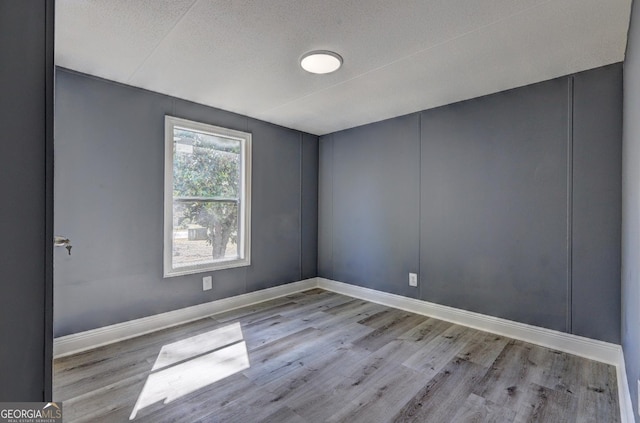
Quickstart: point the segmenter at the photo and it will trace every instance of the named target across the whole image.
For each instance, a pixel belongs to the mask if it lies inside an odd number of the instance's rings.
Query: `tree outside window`
[[[172,180],[171,192],[173,203],[171,207],[171,270],[175,273],[192,273],[201,269],[214,270],[217,264],[227,267],[235,262],[242,262],[246,255],[244,248],[247,244],[244,231],[249,230],[243,225],[247,209],[246,186],[246,156],[248,141],[244,138],[238,138],[217,133],[220,128],[204,127],[210,131],[201,130],[204,125],[190,126],[173,122],[171,130]]]

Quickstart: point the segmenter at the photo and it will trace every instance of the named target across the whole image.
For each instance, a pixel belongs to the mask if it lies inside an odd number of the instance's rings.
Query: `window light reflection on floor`
[[[139,411],[153,404],[163,400],[167,404],[181,397],[246,369],[250,367],[249,359],[240,324],[235,323],[217,329],[163,346],[158,356],[132,411],[129,420],[133,420]]]

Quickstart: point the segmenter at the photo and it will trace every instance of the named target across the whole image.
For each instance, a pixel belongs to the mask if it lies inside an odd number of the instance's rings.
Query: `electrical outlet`
[[[210,290],[212,289],[212,276],[207,276],[203,277],[203,291]]]
[[[409,273],[409,286],[417,287],[418,286],[418,282],[417,275],[416,273]]]

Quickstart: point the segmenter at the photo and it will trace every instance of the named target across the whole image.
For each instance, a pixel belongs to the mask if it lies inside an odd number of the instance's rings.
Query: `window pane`
[[[211,197],[238,198],[240,191],[240,167],[241,141],[178,128],[174,128],[174,197]]]
[[[174,218],[173,225],[173,267],[177,269],[182,267],[212,263],[227,260],[234,260],[240,258],[238,230],[238,202],[184,201],[174,201],[173,214]]]
[[[174,218],[173,241],[173,268],[211,263],[239,258],[238,237],[238,204],[240,188],[241,141],[180,128],[174,128]]]
[[[165,164],[164,276],[168,277],[250,265],[251,259],[250,213],[251,209],[251,134],[169,116],[165,116]]]

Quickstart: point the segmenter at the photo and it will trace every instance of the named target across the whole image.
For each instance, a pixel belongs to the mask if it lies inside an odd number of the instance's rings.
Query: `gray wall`
[[[41,401],[51,398],[51,355],[52,213],[52,191],[48,183],[51,179],[53,130],[52,125],[53,99],[53,3],[42,1],[0,1],[0,92],[0,127],[3,131],[0,146],[0,190],[3,195],[0,211],[0,232],[4,240],[0,245],[0,337],[2,344],[0,351],[0,401]]]
[[[72,239],[72,256],[63,251],[55,256],[55,335],[59,336],[155,314],[316,276],[317,236],[317,188],[318,138],[313,136],[198,104],[64,70],[58,69],[56,78],[55,141],[56,152],[55,183],[55,231]],[[253,136],[252,200],[252,266],[205,273],[213,275],[213,290],[202,292],[202,274],[162,279],[163,224],[164,124],[165,114],[250,132]]]
[[[621,137],[622,67],[618,64],[587,72],[323,136],[320,142],[319,276],[611,342],[620,342],[620,253]],[[419,272],[419,288],[408,286],[408,272]]]
[[[419,219],[419,179],[415,173],[419,166],[419,118],[414,114],[399,118],[339,132],[322,138],[320,149],[320,172],[319,271],[321,276],[406,296],[417,297],[415,290],[402,281],[408,280],[408,272],[418,272],[419,234],[417,230]]]
[[[620,343],[621,267],[621,224],[622,202],[621,174],[622,148],[622,68],[618,66],[602,68],[578,74],[574,79],[573,133],[572,238],[572,326],[574,334]]]
[[[301,279],[307,279],[317,276],[318,238],[318,199],[319,147],[318,137],[313,135],[303,134],[302,143],[302,159],[301,164],[302,186],[302,223],[303,221],[302,230],[301,263],[302,271]]]
[[[421,298],[434,302],[558,330],[566,330],[567,292],[567,148],[568,78],[531,86],[422,113],[421,214]]]
[[[624,70],[623,143],[623,188],[622,241],[622,343],[629,386],[634,413],[637,413],[638,405],[637,381],[640,377],[640,214],[640,121],[638,117],[640,113],[640,8],[635,1],[632,10]],[[636,420],[640,422],[640,415],[635,414]]]

